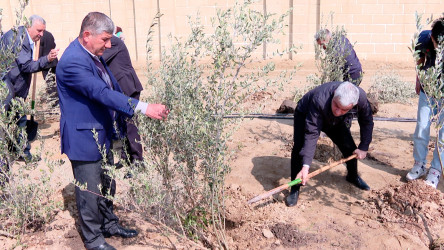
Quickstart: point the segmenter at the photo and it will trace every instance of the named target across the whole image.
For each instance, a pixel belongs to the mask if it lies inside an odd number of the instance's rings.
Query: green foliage
[[[376,97],[379,102],[384,103],[409,103],[411,98],[416,96],[414,85],[411,83],[404,81],[400,75],[392,69],[379,69],[372,79],[372,84],[369,90],[369,94],[371,94]]]
[[[9,182],[4,184],[1,190],[2,194],[0,202],[0,215],[2,228],[6,229],[12,235],[24,234],[29,230],[35,230],[40,229],[42,225],[48,222],[53,218],[55,208],[57,207],[55,202],[51,199],[54,194],[54,190],[50,186],[51,179],[50,174],[53,170],[42,170],[38,176],[34,178],[30,178],[31,170],[24,168],[19,168],[17,172],[13,175]]]
[[[444,114],[444,105],[442,105],[442,99],[444,96],[444,78],[441,76],[444,72],[444,67],[443,63],[444,57],[444,36],[439,36],[437,43],[437,47],[435,48],[436,54],[435,66],[430,66],[427,70],[423,70],[421,64],[416,65],[416,70],[417,76],[427,97],[428,103],[431,109],[436,111],[436,113],[432,114],[430,118],[436,129],[436,146],[438,150],[438,154],[440,155],[444,153],[444,138],[441,138],[439,131],[443,126],[443,120],[439,118]],[[415,32],[410,50],[411,51],[416,62],[420,60],[419,51],[414,51],[418,44],[418,39],[423,27],[422,16],[415,12],[417,32]],[[426,24],[432,23],[432,17],[426,19]],[[441,169],[444,169],[444,164],[441,160],[441,155],[440,158]]]
[[[17,119],[24,115],[28,115],[32,113],[29,104],[25,102],[22,98],[16,98],[11,101],[8,111],[5,105],[9,90],[4,82],[0,82],[0,198],[0,228],[3,232],[7,232],[11,237],[15,237],[19,243],[22,235],[30,231],[36,230],[40,228],[52,218],[56,204],[52,197],[54,191],[51,187],[51,175],[53,171],[54,163],[48,163],[47,167],[38,167],[36,163],[21,164],[17,163],[17,159],[22,156],[27,137],[25,129],[17,127]],[[21,47],[16,49],[11,46],[2,46],[0,56],[0,77],[3,78],[10,69]],[[17,22],[13,30],[17,28],[23,20],[23,12],[29,1],[19,1],[19,8],[17,11]],[[18,40],[22,41],[23,37]]]
[[[322,24],[318,33],[320,40],[325,40],[328,35],[325,31],[326,29],[330,30],[330,40],[325,45],[325,49],[317,43],[316,39],[314,39],[315,59],[316,66],[319,72],[308,76],[307,75],[306,83],[302,88],[296,87],[293,100],[296,102],[307,92],[324,83],[334,81],[344,81],[344,75],[348,75],[348,68],[345,67],[346,61],[346,57],[352,52],[345,49],[346,43],[344,39],[347,35],[346,28],[333,25],[333,20],[334,14],[330,12],[330,26],[328,22],[322,21],[326,24]]]
[[[435,67],[434,65],[426,70],[422,70],[422,65],[417,65],[416,69],[417,75],[424,90],[428,97],[432,97],[440,100],[443,96],[444,78],[440,77],[443,70],[443,59],[444,45],[443,43],[444,37],[440,37],[438,43],[438,47],[435,49],[436,53]],[[418,45],[418,41],[419,35],[423,28],[422,19],[422,15],[418,15],[416,12],[416,20],[417,32],[415,32],[410,50],[413,54],[415,61],[419,61],[419,51],[415,51],[416,46]],[[432,21],[432,17],[426,19],[426,24],[430,24]],[[432,103],[434,102],[430,102],[431,105],[437,105]]]
[[[44,86],[40,89],[38,94],[39,98],[39,102],[41,105],[41,107],[35,107],[42,110],[41,114],[46,118],[51,118],[58,119],[60,115],[58,102],[59,100],[57,90],[57,86],[55,76],[55,72],[52,72],[52,68],[46,76]]]
[[[172,47],[164,51],[159,69],[149,68],[148,73],[149,84],[154,88],[148,103],[162,102],[170,108],[170,114],[166,121],[152,120],[141,115],[137,117],[143,145],[147,153],[145,159],[137,173],[142,173],[145,166],[145,176],[150,175],[144,183],[137,183],[140,179],[132,183],[134,199],[139,209],[148,210],[153,203],[141,204],[141,201],[150,201],[144,195],[151,195],[161,190],[150,202],[155,202],[160,219],[167,221],[173,228],[182,228],[183,233],[194,231],[193,235],[203,235],[195,230],[215,233],[218,246],[224,245],[224,180],[230,169],[228,165],[231,155],[227,148],[227,142],[233,131],[234,119],[224,119],[225,115],[244,111],[241,106],[247,98],[269,87],[290,79],[284,73],[275,80],[266,76],[275,69],[274,63],[267,63],[259,69],[244,71],[248,63],[252,62],[253,53],[265,42],[270,43],[277,42],[272,34],[282,31],[285,14],[273,20],[272,15],[265,15],[250,8],[250,0],[226,10],[218,10],[216,17],[212,19],[213,31],[207,32],[198,19],[191,21],[191,34],[186,40],[172,39]],[[151,51],[150,44],[146,50]],[[148,43],[152,40],[149,36]],[[290,53],[295,49],[291,48]]]
[[[204,229],[209,226],[210,222],[211,224],[211,219],[209,219],[210,215],[206,212],[205,208],[197,207],[191,210],[186,216],[183,220],[182,223],[186,231],[186,235],[191,238],[194,239],[198,240],[198,231]]]
[[[321,84],[320,78],[315,74],[311,74],[307,76],[307,84],[302,87],[296,87],[294,92],[293,93],[293,101],[296,102],[297,102],[308,92]]]
[[[320,74],[320,76],[312,83],[317,86],[323,83],[334,81],[344,81],[344,75],[348,73],[346,67],[345,69],[346,57],[351,53],[345,49],[345,42],[344,38],[347,37],[347,33],[344,27],[335,26],[330,28],[331,33],[331,37],[330,41],[326,44],[326,48],[324,49],[315,42],[315,53],[316,65]]]

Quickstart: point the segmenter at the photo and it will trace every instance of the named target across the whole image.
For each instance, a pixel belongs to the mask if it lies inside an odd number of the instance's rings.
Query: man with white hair
[[[0,44],[3,50],[7,50],[12,49],[17,55],[17,56],[13,63],[9,72],[3,77],[3,81],[5,82],[13,88],[13,93],[10,93],[11,97],[19,97],[26,99],[28,95],[31,83],[32,73],[38,72],[43,70],[53,61],[57,59],[59,49],[52,49],[47,55],[37,58],[33,58],[33,53],[36,42],[40,40],[46,28],[46,23],[44,19],[36,14],[29,17],[29,23],[25,26],[21,26],[16,30],[12,29],[5,33],[1,38]],[[28,142],[24,150],[24,159],[28,161],[33,160],[30,151],[31,146]],[[21,117],[17,123],[19,127],[25,127],[27,120],[26,116]]]
[[[294,117],[294,144],[291,156],[291,181],[299,177],[302,181],[302,185],[305,185],[308,180],[309,169],[313,159],[318,139],[322,130],[338,147],[345,158],[355,153],[358,158],[350,160],[346,163],[348,172],[346,180],[362,190],[368,190],[371,188],[358,176],[357,165],[357,159],[362,159],[366,157],[372,137],[373,125],[372,111],[365,92],[360,88],[349,82],[329,82],[321,85],[306,93],[299,101],[295,110]],[[361,141],[357,147],[350,132],[344,121],[345,116],[355,105],[357,108],[357,114],[360,127]],[[296,205],[298,200],[300,185],[291,186],[291,191],[286,200],[286,204],[290,207]]]

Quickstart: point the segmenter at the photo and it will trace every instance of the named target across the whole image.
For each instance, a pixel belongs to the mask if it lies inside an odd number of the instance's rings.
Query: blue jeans
[[[426,158],[428,153],[428,147],[430,136],[431,116],[436,115],[438,111],[436,107],[431,108],[427,97],[423,91],[421,91],[419,96],[417,116],[417,122],[415,131],[413,137],[414,146],[413,149],[413,156],[415,161],[420,163],[427,164]],[[438,149],[436,146],[433,154],[433,158],[431,163],[431,167],[441,172],[441,166],[438,154]],[[444,147],[444,127],[439,130],[439,140],[440,147]],[[437,102],[435,98],[430,98],[431,103],[441,105],[442,103],[441,101]],[[443,122],[444,115],[442,113],[439,118],[439,123]],[[444,152],[441,152],[441,160],[444,164]]]

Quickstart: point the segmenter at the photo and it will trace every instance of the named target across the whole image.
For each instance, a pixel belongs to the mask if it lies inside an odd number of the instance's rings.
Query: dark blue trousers
[[[294,144],[291,156],[291,180],[294,180],[302,168],[302,158],[299,153],[304,145],[305,138],[305,115],[300,113],[296,111],[294,117]],[[350,131],[344,122],[339,122],[339,123],[328,128],[323,131],[338,147],[342,154],[343,154],[344,158],[352,155],[354,151],[357,147],[354,141]],[[357,159],[352,159],[346,163],[347,168],[349,176],[357,176]]]

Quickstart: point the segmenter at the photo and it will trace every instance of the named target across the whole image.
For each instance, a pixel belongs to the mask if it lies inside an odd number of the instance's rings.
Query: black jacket
[[[32,58],[32,50],[25,27],[19,26],[17,34],[12,30],[10,30],[2,36],[0,44],[3,49],[13,49],[18,55],[13,63],[11,69],[6,76],[2,80],[13,86],[14,92],[13,98],[15,96],[26,98],[28,94],[31,82],[32,73],[41,71],[47,67],[49,63],[47,56],[41,56],[35,62]],[[23,43],[21,40],[23,37]]]
[[[129,53],[127,48],[123,41],[119,38],[114,35],[111,39],[111,49],[106,49],[102,57],[106,63],[109,67],[112,73],[118,82],[122,90],[125,95],[130,96],[137,92],[141,92],[143,89],[142,85],[132,65]]]
[[[39,57],[46,56],[48,55],[50,51],[56,47],[54,36],[49,32],[45,30],[42,37],[40,38]],[[55,74],[58,61],[57,57],[56,59],[49,63],[42,72],[44,78],[46,78],[47,72],[48,74],[49,69],[52,69],[52,73],[54,73]]]
[[[321,131],[324,131],[331,127],[344,122],[345,114],[344,116],[336,117],[333,115],[331,105],[335,89],[343,82],[328,82],[330,83],[325,83],[306,93],[298,102],[295,112],[295,118],[301,119],[305,119],[305,128],[304,145],[300,152],[303,159],[303,164],[311,165],[315,151],[317,142]],[[367,151],[372,140],[373,122],[373,118],[371,108],[364,90],[358,87],[360,94],[358,102],[356,106],[357,110],[358,121],[360,128],[361,141],[358,147],[359,150]]]

